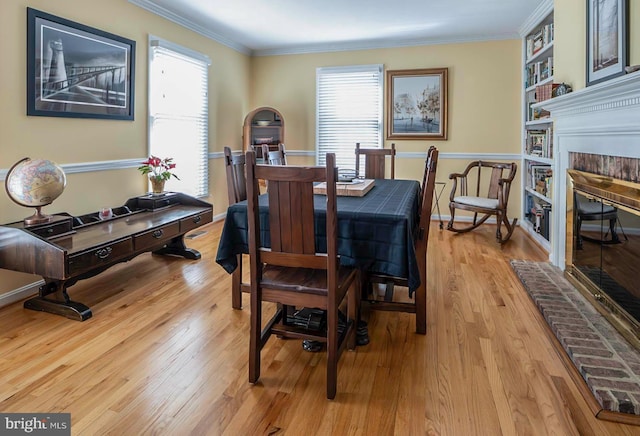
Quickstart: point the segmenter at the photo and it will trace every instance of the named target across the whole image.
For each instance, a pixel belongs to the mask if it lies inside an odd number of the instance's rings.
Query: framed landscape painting
[[[437,68],[435,69],[391,70],[387,70],[387,108],[386,112],[387,124],[387,139],[422,139],[447,140],[447,106],[448,84],[448,68]]]
[[[586,85],[589,86],[624,74],[629,58],[628,0],[587,0],[587,70]]]
[[[131,40],[39,11],[31,8],[27,8],[27,115],[84,118],[99,118],[125,120],[134,120],[134,77],[135,41]]]

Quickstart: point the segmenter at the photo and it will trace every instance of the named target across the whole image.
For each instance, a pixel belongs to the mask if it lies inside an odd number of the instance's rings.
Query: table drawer
[[[178,222],[174,222],[138,235],[134,236],[133,240],[134,246],[136,251],[144,250],[163,245],[165,243],[172,238],[179,235],[180,231],[180,226]]]
[[[208,223],[212,221],[212,210],[208,210],[200,213],[180,220],[180,232],[185,233],[193,229]]]
[[[109,265],[126,256],[133,254],[133,243],[131,238],[128,238],[93,248],[87,251],[69,256],[69,275],[74,276],[91,269]]]

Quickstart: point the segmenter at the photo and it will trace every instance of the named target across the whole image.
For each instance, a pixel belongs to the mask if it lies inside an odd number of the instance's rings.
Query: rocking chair
[[[453,182],[449,205],[451,216],[447,229],[454,232],[463,233],[473,230],[482,224],[491,216],[495,215],[497,223],[496,238],[498,242],[502,244],[508,241],[512,234],[516,224],[517,218],[510,222],[507,216],[507,210],[510,188],[517,170],[517,163],[503,163],[483,161],[474,161],[469,164],[463,173],[455,173],[448,175]],[[473,220],[471,225],[463,228],[454,228],[455,209],[473,212]],[[468,186],[469,178],[476,184],[475,192],[469,193]],[[486,196],[480,196],[481,187],[486,186],[488,177],[488,192]],[[503,238],[501,228],[503,223],[508,233]],[[482,218],[478,219],[478,214],[482,214]]]

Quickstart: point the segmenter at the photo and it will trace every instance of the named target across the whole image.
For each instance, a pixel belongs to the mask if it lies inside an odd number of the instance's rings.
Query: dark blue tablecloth
[[[338,220],[338,251],[341,257],[341,265],[354,266],[369,271],[408,279],[409,288],[411,293],[421,284],[413,240],[418,223],[418,208],[420,187],[418,182],[407,180],[389,180],[377,179],[373,188],[364,197],[353,197],[339,196],[337,200]],[[230,274],[237,268],[237,254],[248,253],[247,202],[243,201],[229,207],[227,213],[217,252],[216,261]],[[315,195],[316,233],[316,246],[318,252],[326,252],[326,226],[324,218],[326,214],[326,197],[322,195]],[[263,194],[260,198],[261,212],[261,241],[269,245],[267,197]]]

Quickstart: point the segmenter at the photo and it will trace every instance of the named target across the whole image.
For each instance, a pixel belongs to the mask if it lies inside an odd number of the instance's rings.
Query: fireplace
[[[640,71],[612,79],[547,101],[542,108],[549,111],[554,122],[554,159],[553,164],[554,180],[550,262],[563,270],[568,277],[576,282],[599,312],[606,312],[610,321],[636,346],[640,343],[638,321],[632,304],[619,304],[619,293],[640,297],[640,265],[638,261],[640,229],[640,93]],[[576,201],[586,204],[588,210],[579,217],[575,212]]]
[[[569,162],[572,168],[567,170],[567,248],[565,274],[594,306],[631,344],[640,350],[640,286],[638,282],[640,275],[640,184],[631,181],[637,174],[637,158],[632,163],[629,159],[570,152]],[[617,174],[621,179],[611,177],[607,173]],[[608,160],[608,165],[602,165],[602,159]],[[585,169],[605,174],[581,171]]]

